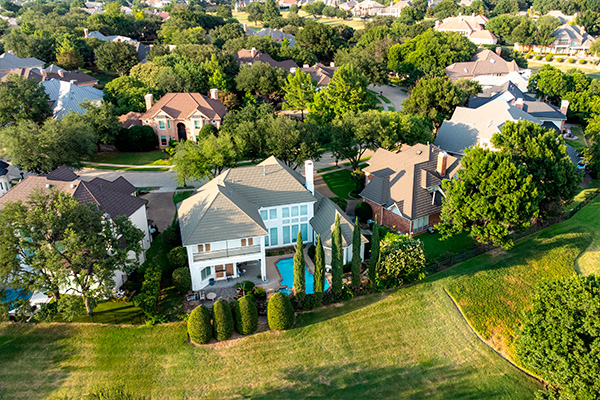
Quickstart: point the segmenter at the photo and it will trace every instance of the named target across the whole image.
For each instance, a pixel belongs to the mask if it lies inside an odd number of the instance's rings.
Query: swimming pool
[[[9,287],[6,287],[4,290],[5,296],[1,299],[2,303],[11,303],[17,300],[24,299],[30,299],[32,295],[31,293],[24,292],[23,290],[19,289],[16,290]],[[12,310],[14,307],[14,305],[10,305],[9,309]]]
[[[293,279],[294,273],[293,269],[294,263],[293,258],[285,258],[277,261],[276,265],[282,277],[281,284],[287,286],[287,289],[280,289],[281,292],[287,295],[292,293],[294,277]],[[314,293],[314,274],[310,272],[305,265],[305,275],[306,293],[310,294]],[[325,290],[329,287],[329,283],[326,279],[324,289]]]

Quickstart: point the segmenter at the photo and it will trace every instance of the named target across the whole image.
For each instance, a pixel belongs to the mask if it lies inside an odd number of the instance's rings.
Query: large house
[[[197,141],[199,133],[204,125],[211,124],[219,128],[227,111],[226,107],[218,98],[218,89],[211,89],[209,98],[199,93],[167,93],[154,104],[152,94],[147,94],[145,98],[147,111],[143,113],[130,112],[119,119],[126,128],[136,125],[146,125],[152,127],[159,139],[159,145],[161,149],[166,148],[171,140],[186,140]]]
[[[498,41],[497,37],[491,32],[485,29],[488,18],[481,15],[475,15],[474,13],[471,15],[464,15],[459,14],[459,16],[446,18],[442,21],[436,21],[435,28],[437,31],[446,32],[456,32],[468,38],[475,44],[486,44],[493,45],[497,43]]]
[[[237,60],[240,64],[244,64],[250,66],[256,62],[262,62],[270,65],[275,68],[281,68],[290,72],[295,71],[299,66],[292,60],[275,61],[269,54],[263,53],[259,51],[255,48],[249,49],[251,50],[243,49],[239,51],[234,55]]]
[[[81,103],[87,100],[98,107],[103,99],[103,91],[89,86],[80,86],[73,82],[54,79],[41,81],[40,85],[43,86],[51,101],[50,106],[53,112],[53,118],[57,119],[61,119],[67,114],[72,111],[79,113],[83,113],[86,111],[81,107]]]
[[[335,72],[338,69],[332,61],[329,66],[327,66],[321,63],[318,63],[312,66],[312,67],[306,64],[300,70],[310,75],[313,82],[316,82],[316,87],[327,87],[332,78]]]
[[[12,51],[8,51],[0,55],[0,75],[10,73],[12,70],[20,68],[27,69],[35,68],[42,69],[44,66],[44,61],[39,60],[35,58],[21,58],[13,54]]]
[[[0,199],[0,211],[4,208],[7,202],[21,201],[25,202],[32,193],[39,190],[48,190],[53,189],[70,194],[82,204],[94,204],[104,212],[105,217],[110,219],[120,216],[126,216],[139,229],[145,234],[142,242],[143,252],[140,259],[141,262],[145,261],[145,251],[150,247],[151,239],[146,207],[147,201],[136,196],[136,188],[124,178],[120,177],[113,181],[109,181],[101,178],[95,178],[90,181],[84,181],[68,167],[60,167],[46,175],[38,176],[28,176],[7,192]],[[114,278],[116,290],[128,278],[124,272],[118,272]]]
[[[440,214],[444,195],[441,185],[443,180],[452,178],[459,168],[459,160],[431,144],[418,144],[413,146],[403,145],[399,151],[390,151],[379,148],[368,162],[369,166],[363,169],[366,175],[366,185],[364,190],[360,193],[360,197],[371,206],[374,215],[380,224],[386,225],[406,234],[419,234],[440,222]]]
[[[473,56],[472,61],[453,63],[445,69],[446,74],[452,82],[462,78],[471,79],[481,76],[502,76],[507,75],[513,72],[521,72],[520,68],[514,60],[509,62],[504,60],[500,55],[487,49],[479,49]]]
[[[340,208],[314,188],[312,160],[305,163],[305,178],[273,156],[256,165],[229,169],[198,189],[195,194],[182,202],[177,209],[183,245],[187,250],[193,290],[199,290],[216,281],[239,277],[243,266],[254,265],[256,269],[252,276],[259,274],[262,281],[281,279],[277,272],[268,277],[266,262],[266,250],[275,249],[294,245],[299,231],[305,243],[315,243],[320,234],[325,251],[326,263],[330,264],[331,257],[332,229],[337,215],[339,215],[342,234],[343,262],[351,261],[353,224]],[[364,253],[364,245],[367,241],[363,236],[361,246],[361,259]]]
[[[406,7],[412,7],[412,2],[409,0],[401,0],[395,3],[394,3],[387,7],[383,8],[378,11],[378,16],[391,16],[395,18],[400,17],[402,9]]]
[[[596,40],[594,37],[586,32],[584,27],[570,24],[565,24],[558,27],[552,34],[555,39],[551,46],[545,47],[538,45],[529,45],[525,46],[515,43],[514,46],[515,50],[522,51],[527,51],[532,50],[539,53],[546,53],[576,55],[585,55]]]
[[[292,48],[295,44],[295,35],[287,34],[282,31],[278,29],[268,28],[264,28],[258,31],[258,32],[252,29],[248,29],[247,24],[243,23],[245,24],[241,24],[244,31],[248,36],[257,36],[263,38],[269,38],[279,43],[283,43],[285,39],[288,41],[288,45]]]

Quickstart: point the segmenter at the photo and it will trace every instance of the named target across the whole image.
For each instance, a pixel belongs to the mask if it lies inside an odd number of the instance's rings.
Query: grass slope
[[[587,274],[600,272],[600,228],[597,220],[600,215],[600,197],[598,197],[569,220],[553,226],[516,242],[514,248],[507,252],[500,251],[495,254],[486,254],[467,261],[455,268],[439,275],[455,276],[447,281],[447,288],[477,332],[495,348],[514,359],[514,341],[520,325],[522,312],[528,308],[530,297],[537,283],[546,279],[556,279],[574,275],[578,272]]]
[[[103,163],[129,165],[156,165],[155,162],[161,160],[169,159],[169,155],[162,151],[154,151],[152,152],[104,152],[95,154],[90,157],[90,161],[94,163]]]

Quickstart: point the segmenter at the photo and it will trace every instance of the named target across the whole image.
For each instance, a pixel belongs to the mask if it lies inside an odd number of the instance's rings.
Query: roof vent
[[[494,64],[496,61],[496,60],[492,58],[491,60],[490,58],[490,63]]]
[[[46,185],[47,190],[48,189],[52,188],[52,185],[48,183]]]
[[[422,151],[421,150],[417,150],[416,153],[417,155],[421,155],[422,153]]]
[[[72,183],[70,185],[71,190],[72,188],[73,190],[76,186],[76,184]]]
[[[488,129],[492,124],[493,122],[494,121],[490,120],[487,125]]]

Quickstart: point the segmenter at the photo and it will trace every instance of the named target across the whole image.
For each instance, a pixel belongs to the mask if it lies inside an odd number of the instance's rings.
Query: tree
[[[600,14],[597,12],[589,10],[583,10],[580,15],[576,17],[575,22],[576,25],[583,26],[587,32],[591,35],[596,36],[600,33]]]
[[[50,292],[58,299],[61,293],[72,291],[83,296],[88,315],[92,315],[92,301],[108,297],[114,288],[114,276],[117,271],[132,273],[137,267],[142,249],[141,244],[144,235],[142,231],[136,228],[126,216],[112,216],[111,223],[106,223],[103,210],[98,210],[94,204],[81,204],[69,194],[52,190],[33,192],[25,203],[20,201],[7,203],[0,214],[0,282],[29,291]],[[134,258],[127,257],[129,252],[135,254]]]
[[[39,125],[34,122],[23,120],[0,130],[0,141],[2,149],[2,156],[10,158],[13,163],[23,170],[38,173],[47,173],[62,165],[77,167],[82,159],[93,154],[97,147],[97,138],[92,129],[79,114],[70,113],[61,120],[48,119],[43,125]]]
[[[103,101],[99,106],[97,106],[86,100],[82,104],[82,108],[86,110],[81,117],[86,124],[91,127],[99,143],[108,144],[114,144],[122,129],[122,126],[115,113],[115,108],[112,103]]]
[[[356,288],[360,286],[360,273],[362,260],[361,259],[361,229],[357,218],[356,217],[354,226],[352,248],[352,266],[351,270],[352,276],[352,286]]]
[[[206,178],[212,179],[226,168],[231,167],[235,164],[236,155],[232,140],[229,134],[224,133],[216,137],[211,135],[205,138],[199,139],[198,143],[187,141],[178,144],[175,154],[172,159],[178,182],[184,184],[191,180],[198,180]]]
[[[584,149],[583,155],[588,167],[596,177],[600,176],[600,114],[595,114],[592,118],[587,121],[588,125],[585,132],[586,136],[590,144],[588,148]]]
[[[281,18],[281,14],[279,10],[279,7],[275,0],[267,0],[264,5],[264,8],[263,19],[265,22],[269,22],[276,19]]]
[[[178,45],[193,44],[206,44],[206,34],[205,30],[201,27],[195,27],[182,30],[178,30],[172,33],[171,38],[170,44]]]
[[[543,46],[549,46],[553,43],[555,39],[552,34],[561,24],[559,19],[550,15],[546,15],[539,18],[536,23],[537,31],[537,37],[536,39],[537,43]]]
[[[341,117],[350,111],[364,111],[372,107],[375,103],[375,98],[367,88],[369,84],[368,78],[352,65],[344,65],[335,71],[334,75],[327,88],[319,91],[314,97],[314,102],[309,106],[310,116],[311,118],[321,123],[332,121],[336,117]]]
[[[119,151],[130,152],[146,152],[155,150],[158,146],[158,136],[151,126],[132,126],[126,129],[122,128],[119,135],[117,136],[115,144]]]
[[[272,67],[268,64],[258,61],[249,66],[245,65],[241,67],[240,71],[235,79],[236,85],[238,90],[244,92],[251,92],[258,96],[262,96],[268,98],[273,98],[284,93],[282,88],[285,84],[285,78],[288,73],[284,69]]]
[[[343,253],[341,231],[339,216],[336,212],[336,217],[333,230],[332,231],[331,263],[332,275],[332,291],[336,294],[340,294],[342,289],[342,280],[343,258]]]
[[[272,295],[267,304],[267,319],[270,328],[274,330],[286,330],[291,328],[294,324],[295,316],[292,304],[289,298],[280,292],[277,292]]]
[[[193,310],[190,314],[187,323],[187,330],[189,338],[193,343],[200,344],[207,344],[212,337],[211,314],[210,310],[203,305],[200,305]]]
[[[99,69],[108,73],[117,73],[121,76],[127,75],[133,66],[135,66],[138,62],[137,52],[133,46],[124,42],[105,42],[100,47],[95,50],[96,64]]]
[[[247,335],[256,332],[258,325],[258,310],[254,298],[251,294],[247,294],[236,301],[234,305],[237,332],[243,335]]]
[[[359,166],[361,158],[368,149],[375,150],[379,147],[379,136],[383,128],[382,120],[385,118],[383,113],[375,110],[371,110],[364,112],[355,112],[351,111],[333,121],[331,136],[331,146],[333,154],[338,160],[349,159],[353,169],[357,170]]]
[[[320,235],[318,237],[315,252],[315,262],[314,285],[314,293],[321,293],[324,291],[325,275],[325,256]]]
[[[369,279],[373,284],[375,281],[375,279],[379,270],[380,258],[380,242],[379,231],[380,229],[377,223],[377,216],[375,216],[375,221],[372,229],[371,246],[371,253],[369,262],[368,275]]]
[[[570,76],[555,68],[549,65],[544,65],[539,71],[530,78],[528,88],[531,91],[535,91],[537,97],[556,105],[559,104],[564,95],[572,90],[573,88],[572,80]]]
[[[232,18],[232,10],[230,6],[226,4],[219,4],[217,7],[217,11],[216,15],[224,19]],[[234,24],[228,24],[231,25],[236,25]]]
[[[145,101],[144,96],[152,91],[143,83],[139,80],[129,76],[122,76],[124,77],[119,77],[106,84],[104,88],[104,100],[112,103],[116,107],[115,114],[127,114],[129,111],[140,112],[146,111]]]
[[[522,45],[527,45],[532,44],[535,38],[536,30],[535,24],[532,19],[527,17],[523,17],[520,22],[512,32],[510,37],[512,42],[518,43]]]
[[[59,66],[68,70],[74,70],[83,67],[84,63],[82,58],[74,49],[70,49],[62,52],[57,55],[57,59],[56,61]]]
[[[423,279],[425,275],[425,257],[422,242],[418,239],[414,239],[404,235],[398,235],[394,233],[388,233],[381,243],[381,260],[378,272],[383,279],[394,282],[395,286],[400,286],[404,284]]]
[[[31,121],[39,123],[44,121],[53,114],[49,104],[50,99],[44,88],[35,81],[20,76],[15,74],[9,74],[6,79],[0,87],[0,126],[6,125],[18,121]]]
[[[172,281],[178,293],[182,295],[187,294],[192,288],[192,281],[190,272],[189,267],[185,266],[186,267],[181,267],[174,270],[172,274]]]
[[[263,21],[264,19],[264,4],[260,2],[251,2],[246,8],[245,6],[245,10],[248,14],[248,20],[252,22],[255,22],[255,26],[257,21]]]
[[[303,247],[303,242],[302,233],[300,230],[298,233],[296,245],[296,251],[294,257],[294,268],[293,266],[294,274],[293,289],[294,295],[304,295],[306,290],[305,277],[305,263]]]
[[[334,60],[337,66],[341,66],[349,64],[353,65],[367,77],[370,83],[380,85],[384,85],[389,82],[388,75],[388,68],[383,56],[377,47],[380,44],[384,42],[387,38],[385,38],[369,45],[367,48],[357,46],[349,49],[341,48],[335,54]],[[387,47],[382,53],[386,53]],[[365,36],[364,34],[361,39]],[[404,8],[408,9],[409,7]]]
[[[525,166],[513,163],[512,158],[508,155],[476,147],[468,150],[461,161],[463,168],[458,171],[458,179],[442,182],[445,196],[440,217],[443,222],[436,226],[444,238],[466,231],[475,239],[481,243],[488,243],[506,248],[512,247],[513,242],[509,232],[527,227],[538,214],[538,194],[532,176],[528,174]]]
[[[328,62],[332,60],[333,55],[338,48],[343,45],[343,43],[336,30],[336,29],[330,26],[313,21],[307,21],[303,28],[296,34],[296,44],[306,49],[317,56],[320,61]]]
[[[301,110],[302,120],[304,120],[304,110],[306,110],[312,102],[316,91],[316,87],[312,81],[310,75],[300,70],[293,74],[289,74],[283,89],[285,93],[284,97],[285,101],[283,104],[283,109],[297,110]]]
[[[530,309],[525,312],[521,331],[516,343],[517,356],[524,365],[550,384],[545,394],[538,397],[552,399],[592,399],[600,397],[600,366],[598,359],[600,350],[597,345],[600,340],[600,329],[598,318],[600,299],[600,278],[593,276],[574,276],[551,282],[542,282],[535,291]]]
[[[223,300],[219,300],[214,303],[213,308],[213,330],[215,339],[222,341],[229,339],[233,333],[234,325],[231,309],[227,303]]]
[[[273,155],[283,161],[290,167],[295,169],[309,159],[316,160],[320,159],[322,152],[318,135],[318,126],[312,123],[302,123],[298,121],[282,115],[275,117],[269,114],[259,125],[264,127],[262,132],[265,137],[265,144],[268,154]]]
[[[561,212],[565,203],[571,200],[578,191],[581,178],[566,152],[566,148],[561,139],[553,130],[547,130],[535,123],[523,120],[516,122],[508,121],[503,125],[500,133],[494,134],[491,141],[494,147],[511,156],[515,165],[524,165],[528,174],[532,176],[534,185],[537,189],[538,197],[538,205],[540,216],[544,218],[555,215]]]

